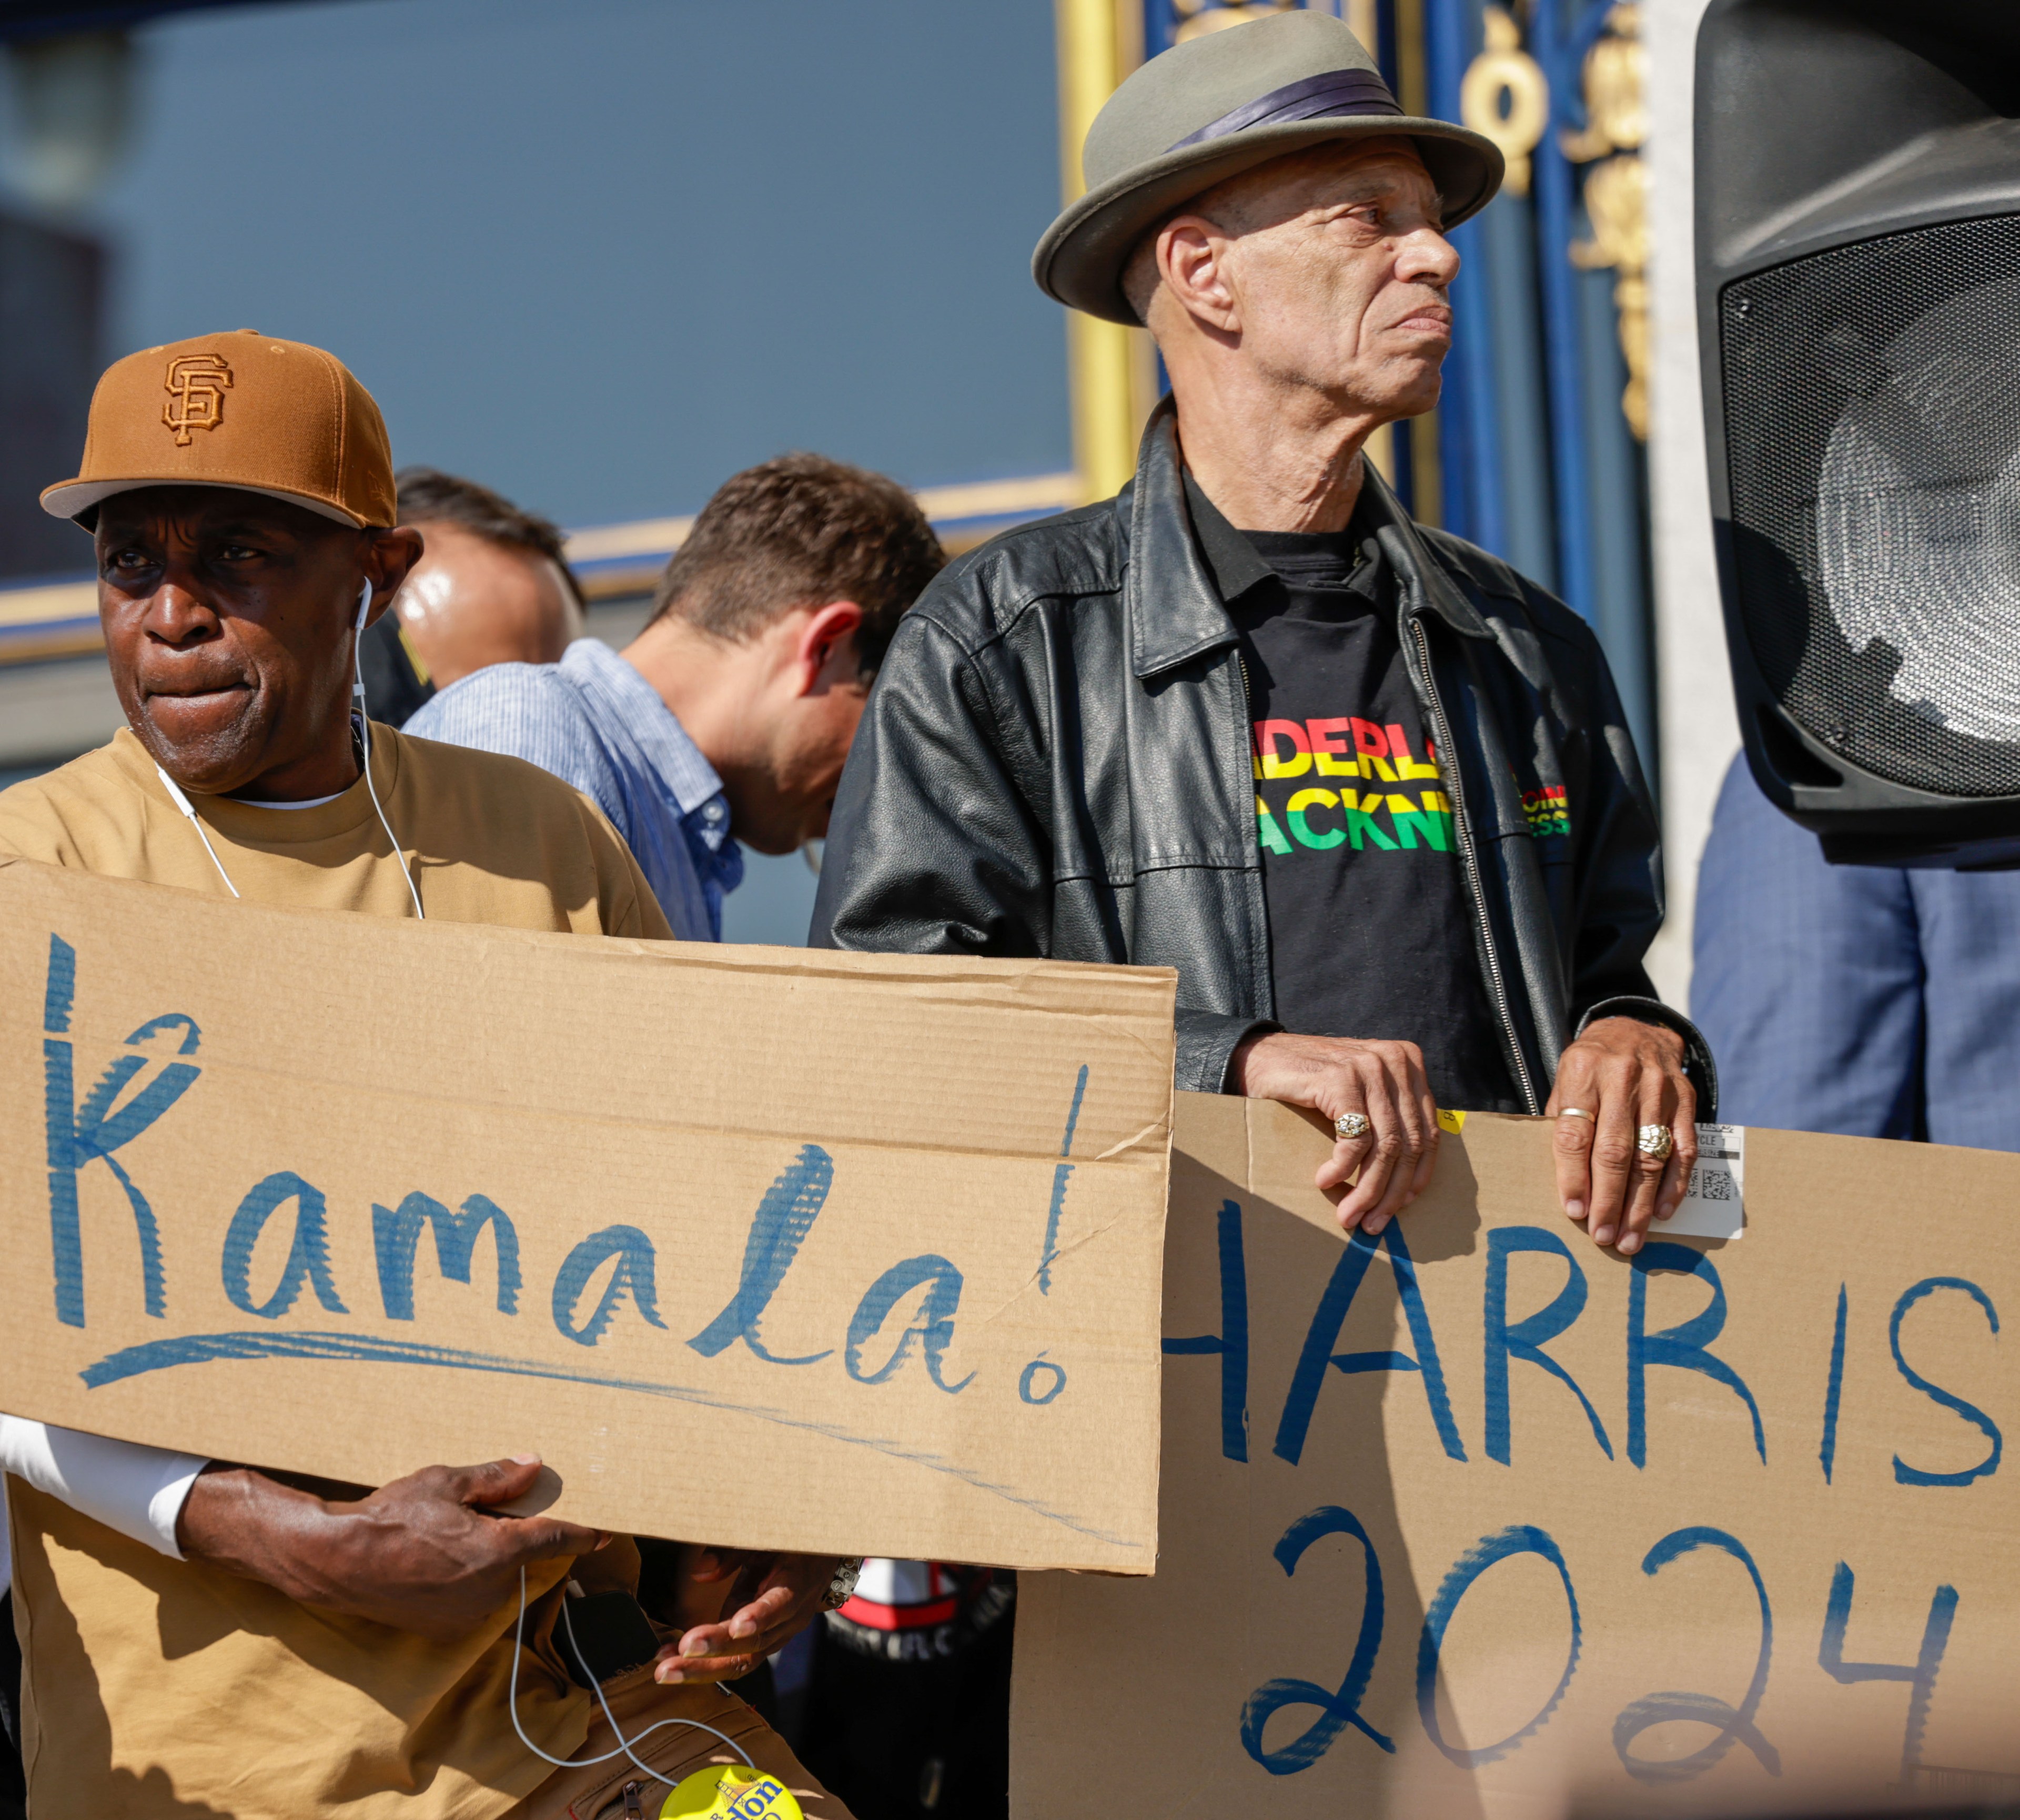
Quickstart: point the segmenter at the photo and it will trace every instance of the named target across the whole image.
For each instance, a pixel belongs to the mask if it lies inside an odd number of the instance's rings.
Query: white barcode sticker
[[[1697,1126],[1698,1153],[1685,1198],[1671,1219],[1651,1222],[1649,1236],[1677,1235],[1736,1240],[1744,1236],[1743,1204],[1745,1127],[1702,1123]]]

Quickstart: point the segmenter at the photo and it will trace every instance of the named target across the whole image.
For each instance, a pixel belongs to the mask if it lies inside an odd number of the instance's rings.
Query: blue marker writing
[[[1940,1289],[1964,1293],[1976,1302],[1984,1313],[1994,1337],[2000,1332],[1996,1308],[1985,1291],[1963,1278],[1945,1277],[1925,1279],[1910,1288],[1897,1302],[1889,1322],[1889,1338],[1893,1359],[1902,1375],[1915,1389],[1978,1427],[1988,1438],[1991,1445],[1985,1458],[1974,1466],[1956,1472],[1935,1473],[1909,1466],[1897,1455],[1893,1460],[1894,1477],[1899,1484],[1931,1487],[1957,1487],[1996,1472],[2003,1451],[2003,1437],[1996,1424],[1984,1411],[1927,1380],[1906,1363],[1901,1345],[1902,1327],[1906,1314],[1916,1302]]]
[[[1057,1246],[1067,1185],[1074,1168],[1071,1163],[1063,1160],[1055,1166],[1037,1281],[1041,1294],[1048,1295],[1051,1285],[1051,1266],[1058,1255]],[[1066,1121],[1060,1153],[1062,1160],[1070,1157],[1074,1136],[1089,1077],[1089,1066],[1084,1063],[1080,1068]]]
[[[1664,1366],[1701,1374],[1731,1389],[1745,1404],[1751,1417],[1757,1452],[1765,1464],[1764,1433],[1758,1406],[1749,1389],[1731,1366],[1706,1350],[1721,1331],[1726,1318],[1726,1299],[1720,1276],[1709,1257],[1673,1241],[1650,1243],[1633,1258],[1629,1289],[1627,1350],[1628,1457],[1637,1468],[1646,1466],[1645,1373],[1650,1366]],[[1705,1281],[1712,1291],[1709,1302],[1700,1313],[1677,1326],[1651,1334],[1645,1331],[1647,1288],[1649,1274],[1657,1271],[1693,1275]]]
[[[1166,1356],[1218,1356],[1221,1361],[1221,1432],[1223,1456],[1245,1464],[1248,1458],[1248,1387],[1249,1366],[1248,1309],[1241,1210],[1236,1201],[1226,1200],[1219,1209],[1217,1222],[1221,1302],[1221,1329],[1219,1334],[1164,1339],[1161,1350]]]
[[[1746,1568],[1760,1609],[1761,1639],[1754,1675],[1738,1709],[1711,1695],[1688,1692],[1662,1692],[1632,1703],[1617,1716],[1611,1740],[1619,1758],[1630,1775],[1648,1783],[1671,1783],[1689,1780],[1716,1765],[1736,1742],[1743,1742],[1770,1775],[1781,1775],[1780,1756],[1753,1724],[1768,1684],[1772,1656],[1773,1629],[1771,1610],[1763,1578],[1748,1549],[1730,1534],[1710,1527],[1695,1526],[1673,1531],[1655,1545],[1641,1564],[1643,1573],[1652,1577],[1673,1560],[1702,1548],[1725,1552]],[[1644,1731],[1680,1720],[1713,1726],[1716,1735],[1698,1750],[1680,1757],[1651,1759],[1635,1755],[1629,1747]]]
[[[1394,1754],[1394,1743],[1362,1716],[1358,1709],[1373,1672],[1385,1622],[1382,1578],[1375,1547],[1357,1518],[1341,1506],[1321,1506],[1290,1524],[1273,1553],[1287,1576],[1294,1575],[1304,1553],[1318,1539],[1335,1534],[1353,1536],[1364,1550],[1364,1589],[1361,1622],[1347,1671],[1336,1691],[1293,1677],[1273,1679],[1256,1690],[1245,1703],[1241,1721],[1241,1738],[1248,1756],[1274,1776],[1289,1775],[1308,1768],[1328,1750],[1346,1725],[1359,1730],[1385,1753]],[[1277,1712],[1291,1706],[1317,1707],[1319,1715],[1302,1734],[1275,1751],[1264,1749],[1263,1733],[1269,1720]]]
[[[964,1285],[961,1273],[945,1257],[923,1255],[901,1262],[883,1273],[863,1298],[848,1326],[844,1363],[850,1378],[871,1385],[885,1382],[902,1368],[915,1340],[921,1342],[925,1368],[933,1383],[943,1391],[957,1394],[972,1380],[974,1372],[951,1386],[943,1378],[943,1356],[954,1335],[954,1321]],[[900,1298],[923,1286],[928,1290],[918,1314],[899,1337],[888,1360],[875,1371],[864,1371],[861,1358],[862,1348],[876,1335]]]
[[[824,1204],[834,1181],[834,1164],[828,1152],[808,1143],[767,1190],[754,1218],[747,1236],[739,1287],[728,1303],[709,1325],[686,1343],[704,1357],[714,1357],[740,1338],[759,1358],[776,1364],[803,1366],[830,1357],[832,1350],[787,1358],[771,1353],[759,1336],[762,1318]]]
[[[223,1249],[222,1276],[226,1293],[236,1306],[262,1318],[278,1319],[292,1307],[305,1283],[313,1284],[318,1300],[326,1311],[343,1313],[349,1312],[338,1295],[329,1267],[325,1196],[294,1172],[271,1173],[245,1194],[229,1224]],[[249,1270],[254,1249],[267,1221],[278,1209],[291,1200],[296,1204],[296,1216],[289,1252],[275,1290],[263,1303],[252,1301],[249,1287]]]
[[[1513,1525],[1488,1538],[1461,1557],[1446,1575],[1426,1612],[1420,1638],[1416,1681],[1416,1696],[1420,1720],[1428,1738],[1443,1754],[1462,1768],[1472,1769],[1494,1762],[1509,1754],[1542,1727],[1564,1698],[1576,1669],[1582,1649],[1582,1625],[1577,1599],[1562,1552],[1548,1533],[1532,1525]],[[1444,1636],[1462,1597],[1482,1574],[1499,1562],[1524,1553],[1535,1554],[1550,1563],[1558,1572],[1568,1605],[1571,1636],[1567,1664],[1553,1691],[1533,1718],[1497,1743],[1473,1749],[1451,1745],[1444,1738],[1437,1711],[1437,1687],[1440,1656]]]
[[[146,1056],[123,1056],[110,1065],[79,1106],[74,1103],[73,1047],[67,1039],[75,992],[76,956],[71,946],[52,932],[45,980],[44,1019],[45,1132],[54,1294],[59,1320],[82,1328],[85,1318],[78,1174],[93,1160],[103,1161],[123,1189],[135,1222],[141,1259],[144,1305],[151,1317],[165,1316],[165,1286],[158,1225],[151,1203],[112,1153],[130,1142],[163,1116],[195,1082],[202,1070],[184,1061],[171,1063],[124,1105],[113,1110],[118,1095],[146,1066]],[[125,1040],[134,1048],[179,1025],[184,1031],[177,1055],[191,1055],[201,1044],[198,1024],[184,1014],[170,1013],[148,1020]]]
[[[1834,1569],[1819,1651],[1819,1665],[1838,1682],[1847,1684],[1871,1681],[1906,1682],[1911,1688],[1902,1754],[1902,1784],[1913,1788],[1933,1691],[1960,1600],[1954,1587],[1939,1585],[1932,1599],[1916,1662],[1910,1665],[1846,1662],[1844,1654],[1855,1593],[1855,1578],[1850,1565],[1840,1560]]]
[[[648,1236],[634,1226],[619,1224],[609,1226],[587,1237],[572,1249],[558,1273],[551,1295],[551,1313],[558,1331],[579,1345],[594,1347],[610,1324],[622,1297],[629,1293],[639,1314],[652,1327],[666,1327],[656,1310],[656,1255]],[[576,1320],[577,1305],[591,1277],[603,1263],[614,1259],[616,1263],[596,1308],[585,1322]]]
[[[1583,1409],[1599,1448],[1609,1461],[1614,1454],[1602,1422],[1588,1397],[1566,1369],[1541,1350],[1545,1343],[1562,1334],[1575,1321],[1586,1305],[1589,1290],[1584,1271],[1560,1237],[1545,1229],[1520,1226],[1497,1229],[1488,1233],[1484,1307],[1484,1374],[1485,1449],[1489,1458],[1505,1465],[1511,1463],[1508,1362],[1513,1358],[1539,1367],[1570,1389]],[[1563,1259],[1567,1272],[1564,1285],[1545,1308],[1511,1324],[1506,1317],[1509,1258],[1517,1253],[1552,1253]]]
[[[372,1212],[373,1238],[383,1308],[387,1319],[414,1320],[413,1276],[419,1236],[423,1225],[431,1225],[438,1267],[445,1280],[470,1284],[476,1239],[488,1224],[492,1230],[496,1253],[499,1311],[514,1315],[521,1283],[518,1244],[513,1223],[500,1208],[482,1194],[468,1197],[457,1212],[418,1191],[405,1197],[396,1210],[374,1204]]]
[[[1328,1366],[1347,1375],[1379,1371],[1419,1374],[1435,1426],[1448,1457],[1463,1462],[1467,1457],[1457,1432],[1432,1331],[1399,1222],[1391,1222],[1376,1241],[1357,1229],[1342,1254],[1312,1319],[1281,1415],[1273,1451],[1293,1465],[1298,1464]],[[1397,1293],[1418,1353],[1415,1357],[1395,1351],[1333,1353],[1347,1314],[1379,1245],[1389,1248]]]

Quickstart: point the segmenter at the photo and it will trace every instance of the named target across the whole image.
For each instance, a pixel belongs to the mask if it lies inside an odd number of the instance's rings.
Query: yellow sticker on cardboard
[[[711,1766],[688,1777],[670,1792],[659,1811],[660,1820],[804,1820],[802,1811],[791,1793],[774,1775],[739,1764]]]
[[[1442,1131],[1452,1135],[1459,1135],[1462,1132],[1466,1116],[1466,1111],[1439,1108],[1437,1113],[1437,1121]]]

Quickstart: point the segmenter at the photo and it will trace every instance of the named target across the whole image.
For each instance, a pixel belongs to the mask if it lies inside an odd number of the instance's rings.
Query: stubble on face
[[[227,489],[161,488],[116,496],[102,506],[96,535],[100,572],[100,611],[113,679],[129,723],[154,761],[188,790],[229,794],[300,757],[326,735],[330,717],[343,714],[350,643],[340,597],[350,583],[355,534],[297,508]]]

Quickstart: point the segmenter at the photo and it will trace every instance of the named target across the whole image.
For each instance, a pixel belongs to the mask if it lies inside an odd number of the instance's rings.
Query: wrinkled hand
[[[1337,1205],[1337,1217],[1346,1230],[1360,1226],[1372,1237],[1423,1191],[1431,1178],[1439,1137],[1436,1108],[1418,1046],[1409,1042],[1338,1039],[1278,1033],[1250,1039],[1237,1049],[1230,1072],[1235,1091],[1248,1097],[1270,1099],[1317,1111],[1330,1123],[1350,1111],[1364,1115],[1372,1128],[1366,1138],[1339,1140],[1314,1179],[1322,1193],[1339,1188],[1359,1172],[1359,1179]]]
[[[1546,1111],[1556,1121],[1554,1149],[1558,1190],[1567,1217],[1585,1224],[1593,1241],[1630,1255],[1641,1248],[1651,1219],[1670,1218],[1685,1196],[1697,1154],[1695,1091],[1683,1070],[1684,1041],[1672,1030],[1622,1017],[1598,1020],[1564,1052]],[[1662,1125],[1673,1132],[1673,1150],[1666,1163],[1643,1153],[1637,1147],[1638,1127]],[[1566,1108],[1581,1109],[1592,1117],[1565,1116]]]
[[[655,1679],[663,1684],[735,1680],[753,1671],[762,1660],[781,1648],[819,1615],[841,1558],[703,1548],[696,1548],[684,1577],[695,1589],[721,1586],[725,1589],[718,1608],[728,1613],[718,1621],[693,1625],[675,1642],[662,1649],[656,1662]]]
[[[536,1561],[591,1553],[609,1539],[598,1531],[548,1517],[503,1517],[489,1509],[529,1491],[540,1474],[539,1459],[527,1455],[465,1467],[430,1466],[354,1501],[325,1500],[246,1468],[213,1465],[194,1481],[176,1524],[183,1553],[271,1586],[300,1603],[361,1617],[441,1641],[463,1636],[518,1594],[520,1570]]]

